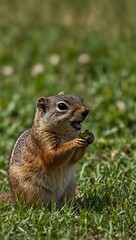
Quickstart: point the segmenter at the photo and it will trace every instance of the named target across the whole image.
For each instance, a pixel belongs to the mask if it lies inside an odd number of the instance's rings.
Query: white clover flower
[[[117,100],[116,105],[120,111],[125,111],[126,109],[126,104],[122,101],[118,101]]]
[[[49,58],[49,63],[53,65],[58,65],[60,61],[60,56],[57,54],[52,54]]]
[[[40,63],[38,63],[34,65],[31,71],[31,75],[34,77],[35,77],[44,72],[44,65]]]
[[[13,75],[14,71],[13,67],[8,65],[7,66],[3,66],[1,70],[2,74],[5,76],[9,76]]]
[[[90,63],[91,59],[90,55],[86,53],[83,53],[79,55],[78,60],[77,58],[78,63],[83,64]]]

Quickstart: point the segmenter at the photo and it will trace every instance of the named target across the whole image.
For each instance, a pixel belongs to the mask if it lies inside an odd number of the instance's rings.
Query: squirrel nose
[[[84,117],[86,117],[88,115],[89,111],[89,109],[86,109],[85,111],[80,114]]]

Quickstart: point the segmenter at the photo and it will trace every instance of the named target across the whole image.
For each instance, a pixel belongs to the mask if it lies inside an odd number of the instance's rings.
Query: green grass
[[[0,139],[0,191],[9,191],[8,178],[8,161],[11,149],[18,135],[31,125],[34,114],[37,97],[53,95],[63,90],[67,93],[78,95],[84,99],[87,105],[92,111],[84,125],[84,129],[89,128],[95,135],[95,143],[90,146],[86,155],[80,162],[77,169],[78,196],[70,206],[67,202],[61,210],[53,203],[51,212],[44,208],[29,208],[25,205],[18,206],[8,203],[0,204],[0,239],[83,239],[87,240],[94,239],[136,239],[136,233],[136,105],[136,86],[136,30],[136,21],[135,14],[136,4],[134,0],[96,1],[65,1],[45,0],[15,1],[1,0],[0,13]],[[57,54],[56,66],[51,63],[53,54]],[[41,64],[39,74],[34,71],[36,64]],[[87,54],[85,59],[83,54]]]

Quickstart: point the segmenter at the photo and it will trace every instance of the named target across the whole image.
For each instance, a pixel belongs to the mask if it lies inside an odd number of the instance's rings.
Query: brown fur
[[[37,103],[36,113],[32,127],[23,133],[16,142],[12,152],[9,167],[9,179],[11,190],[11,195],[13,200],[18,202],[19,199],[26,202],[30,205],[37,202],[46,206],[50,205],[52,198],[54,198],[57,203],[63,203],[64,199],[72,199],[76,193],[76,184],[74,175],[76,164],[85,154],[88,144],[92,143],[93,139],[93,134],[90,143],[77,137],[79,132],[70,125],[74,121],[79,122],[85,119],[82,114],[86,109],[86,107],[81,99],[77,97],[64,94],[62,91],[59,95],[48,97],[50,98],[40,98]],[[68,109],[63,111],[58,108],[58,102],[66,103]]]
[[[4,193],[0,193],[0,202],[3,202],[11,200],[11,193],[7,192],[2,192]]]

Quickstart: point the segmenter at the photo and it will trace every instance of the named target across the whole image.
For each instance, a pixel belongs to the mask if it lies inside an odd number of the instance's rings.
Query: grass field
[[[34,114],[37,97],[53,95],[63,90],[67,93],[78,95],[84,99],[91,112],[83,127],[91,130],[95,136],[95,143],[90,146],[86,155],[78,165],[77,172],[78,195],[76,201],[70,205],[66,204],[60,210],[53,203],[51,212],[44,208],[29,208],[24,205],[18,206],[8,203],[0,204],[0,239],[83,239],[87,240],[94,239],[104,240],[109,239],[136,239],[136,52],[136,2],[132,0],[120,0],[110,1],[106,0],[96,1],[92,0],[78,1],[32,0],[16,1],[0,0],[0,7],[0,135],[0,191],[8,191],[8,161],[11,149],[16,139],[22,131],[31,126]]]

